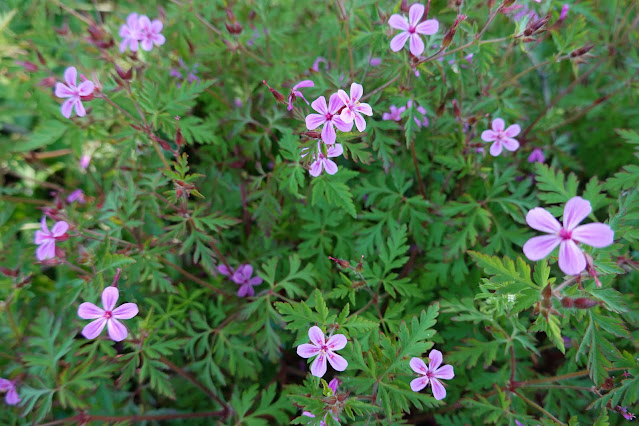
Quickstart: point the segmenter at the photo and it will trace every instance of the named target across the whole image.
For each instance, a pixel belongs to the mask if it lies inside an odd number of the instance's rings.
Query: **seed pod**
[[[574,58],[585,55],[587,53],[595,47],[594,44],[588,44],[571,52],[570,55],[571,58]]]

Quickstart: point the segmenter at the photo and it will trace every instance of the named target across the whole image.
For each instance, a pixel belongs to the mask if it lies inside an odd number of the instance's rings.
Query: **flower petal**
[[[430,380],[426,377],[420,377],[415,379],[410,382],[411,389],[416,392],[418,392],[425,388],[428,384]]]
[[[314,177],[317,177],[322,173],[323,169],[323,161],[319,160],[316,160],[311,166],[309,170],[309,174]]]
[[[358,113],[355,113],[354,118],[355,116],[355,124],[358,130],[358,131],[363,132],[366,128],[366,122],[362,115]]]
[[[346,345],[347,344],[347,340],[345,336],[341,334],[337,334],[330,337],[326,344],[329,349],[334,351],[343,349]]]
[[[251,297],[255,294],[254,293],[253,287],[249,284],[245,284],[241,285],[237,293],[237,296],[242,298],[243,297]]]
[[[309,130],[313,130],[315,129],[326,122],[326,119],[324,115],[318,114],[309,114],[306,118],[305,120],[307,129]]]
[[[520,126],[518,124],[514,124],[512,125],[511,125],[506,129],[504,133],[506,137],[512,138],[516,137],[520,132],[521,130]]]
[[[487,142],[492,142],[496,140],[497,136],[492,130],[484,130],[481,135],[481,139]]]
[[[561,229],[561,224],[545,209],[540,207],[536,207],[529,211],[526,216],[526,221],[530,227],[536,230],[548,233],[558,233]]]
[[[361,103],[355,107],[356,111],[368,116],[372,116],[373,114],[371,106],[367,103]]]
[[[93,82],[89,80],[86,80],[78,86],[79,92],[81,96],[88,96],[93,93],[95,86]]]
[[[119,296],[119,292],[117,288],[118,287],[110,286],[104,289],[102,293],[102,306],[105,311],[112,311],[116,304]]]
[[[497,140],[490,146],[490,150],[489,151],[492,156],[497,156],[501,154],[502,150],[502,145],[500,141],[498,140]]]
[[[300,88],[313,87],[315,86],[313,81],[311,80],[304,80],[293,86],[293,88],[291,89],[295,90]]]
[[[76,97],[72,97],[63,102],[61,106],[61,111],[62,115],[66,118],[70,118],[73,108],[75,104]]]
[[[13,382],[9,380],[1,378],[0,379],[0,392],[5,392],[14,387]]]
[[[234,273],[233,269],[229,270],[226,265],[222,264],[217,267],[218,272],[223,275],[228,276],[232,275]]]
[[[352,129],[353,125],[352,121],[351,123],[347,123],[343,121],[340,117],[333,117],[332,122],[340,131],[345,132],[350,132]],[[329,142],[324,141],[327,143]]]
[[[69,227],[68,223],[64,221],[60,221],[55,223],[51,230],[51,234],[52,233],[54,237],[59,237],[63,235],[68,231]]]
[[[446,396],[446,391],[444,387],[440,381],[438,379],[432,378],[430,381],[433,393],[433,397],[434,396],[436,400],[441,400],[445,398]]]
[[[340,119],[345,123],[352,123],[354,120],[355,115],[352,110],[347,107],[345,107],[340,114]]]
[[[332,158],[340,156],[343,154],[343,146],[340,144],[333,144],[335,145],[328,146],[327,149],[327,157]]]
[[[329,350],[327,353],[327,357],[329,362],[334,369],[338,371],[344,371],[348,366],[348,362],[341,356],[334,352]]]
[[[107,321],[103,316],[102,318],[96,320],[88,324],[83,328],[82,333],[83,336],[88,339],[95,339],[101,333],[105,326]]]
[[[398,14],[393,14],[389,19],[388,24],[393,28],[401,30],[408,31],[409,27],[410,27],[408,22],[406,18]]]
[[[43,260],[55,258],[55,240],[51,239],[45,241],[37,248],[36,253],[36,258],[41,261]]]
[[[504,130],[505,124],[504,120],[500,118],[497,118],[493,120],[492,125],[492,130],[496,132],[500,132]]]
[[[151,22],[151,28],[152,32],[156,34],[161,32],[163,28],[163,23],[159,20],[156,19]]]
[[[586,267],[586,261],[585,256],[581,250],[573,240],[565,240],[560,243],[559,256],[559,267],[566,275],[576,275],[582,272]]]
[[[419,374],[425,375],[428,371],[428,369],[425,363],[422,359],[416,357],[412,357],[409,363],[409,364],[413,371]]]
[[[430,19],[420,23],[416,26],[415,31],[420,34],[427,35],[432,35],[438,32],[439,26],[439,22],[435,19]]]
[[[55,90],[54,92],[56,97],[63,98],[67,98],[73,96],[75,96],[75,93],[65,85],[62,83],[58,82],[55,86]]]
[[[340,89],[339,89],[337,93],[338,96],[341,101],[347,106],[351,103],[348,95],[344,90]]]
[[[331,144],[335,143],[336,138],[336,134],[332,121],[327,121],[324,125],[322,129],[321,136],[323,141],[327,144]],[[334,118],[335,121],[338,118]],[[341,118],[340,121],[341,123]]]
[[[255,276],[249,280],[249,284],[253,286],[256,286],[262,284],[263,280],[261,277],[257,276]]]
[[[424,44],[421,38],[418,34],[415,33],[410,35],[410,51],[414,56],[418,56],[422,54],[424,50]]]
[[[363,86],[357,83],[353,83],[351,84],[350,93],[350,97],[353,102],[357,101],[362,97],[363,93]]]
[[[21,400],[19,396],[15,387],[14,385],[7,393],[5,397],[5,402],[9,405],[14,405],[18,404]]]
[[[314,345],[310,344],[303,344],[297,347],[297,354],[301,357],[305,358],[309,358],[318,354],[320,348]]]
[[[590,202],[580,197],[572,197],[566,204],[564,209],[563,222],[564,228],[569,231],[571,231],[582,221],[589,215],[592,210]]]
[[[523,251],[525,255],[529,260],[534,261],[541,260],[550,254],[562,240],[557,235],[545,235],[543,236],[533,237],[526,242],[523,247]]]
[[[152,38],[153,43],[156,45],[160,46],[164,44],[166,40],[164,35],[160,34],[155,34]]]
[[[105,313],[103,309],[89,302],[84,302],[79,306],[78,311],[78,316],[83,319],[95,319],[103,317]]]
[[[443,360],[443,356],[441,352],[437,350],[433,349],[429,354],[429,358],[430,362],[428,367],[431,372],[435,371],[441,364]]]
[[[325,96],[321,96],[315,100],[311,103],[311,107],[316,111],[321,114],[325,115],[328,111]]]
[[[322,330],[317,326],[314,326],[310,328],[308,333],[310,341],[317,346],[321,346],[325,345],[325,336]]]
[[[138,314],[139,310],[137,304],[133,303],[125,303],[120,306],[112,311],[112,317],[119,319],[130,319],[134,317]]]
[[[338,168],[335,162],[329,159],[324,159],[324,168],[326,172],[330,175],[333,175],[337,173],[338,169]]]
[[[75,67],[69,67],[65,70],[64,75],[64,77],[65,81],[69,87],[69,88],[73,88],[76,86],[77,76],[77,71]]]
[[[390,47],[392,51],[397,52],[403,49],[404,46],[410,35],[407,31],[399,33],[395,36],[394,36],[390,43]]]
[[[327,370],[327,365],[326,356],[322,354],[320,354],[313,362],[311,366],[311,374],[317,377],[323,377]]]
[[[606,247],[613,243],[614,239],[614,232],[609,225],[601,223],[589,223],[589,224],[578,226],[572,232],[572,238],[576,241],[598,248]]]
[[[151,25],[151,22],[149,18],[145,15],[141,15],[138,20],[139,27],[146,29],[150,29]]]
[[[510,138],[504,138],[502,141],[503,147],[509,151],[514,151],[518,149],[520,145],[520,144],[516,139]]]
[[[39,245],[40,244],[44,243],[48,238],[51,235],[49,235],[39,230],[35,232],[34,239],[34,243]]]
[[[83,117],[86,115],[86,111],[84,107],[82,102],[81,102],[80,98],[75,98],[74,100],[74,104],[77,116],[79,117]]]
[[[46,216],[42,216],[41,221],[41,228],[44,233],[50,235],[50,232],[48,228],[46,220]]]
[[[117,319],[111,318],[107,320],[107,324],[108,334],[110,338],[114,341],[118,342],[123,340],[127,338],[128,333],[126,327],[120,322]]]
[[[454,370],[452,365],[443,365],[434,372],[434,376],[439,379],[444,379],[449,380],[453,378],[454,378]]]
[[[152,50],[153,44],[153,42],[149,39],[145,39],[140,42],[140,44],[141,46],[144,51],[148,51]]]
[[[335,114],[343,107],[343,103],[341,102],[340,97],[338,93],[334,93],[330,96],[329,101],[328,108],[328,112],[334,115]]]
[[[424,6],[418,3],[415,3],[410,7],[409,12],[409,22],[412,27],[416,26],[419,22],[424,14],[425,8]]]

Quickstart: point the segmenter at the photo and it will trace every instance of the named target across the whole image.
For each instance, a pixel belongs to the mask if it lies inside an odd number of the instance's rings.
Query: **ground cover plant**
[[[2,425],[124,424],[263,425],[271,424],[618,425],[634,419],[639,397],[639,147],[637,2],[629,0],[437,0],[417,2],[382,0],[169,0],[165,1],[5,0],[0,5],[0,384]]]

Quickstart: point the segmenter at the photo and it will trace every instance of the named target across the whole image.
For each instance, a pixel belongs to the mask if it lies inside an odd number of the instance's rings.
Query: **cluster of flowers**
[[[159,46],[165,44],[165,38],[161,33],[163,26],[162,22],[156,19],[152,21],[145,15],[138,16],[138,13],[131,13],[127,18],[126,23],[121,26],[119,34],[122,38],[120,45],[120,51],[124,53],[128,47],[133,52],[137,52],[139,46],[146,51],[150,51],[154,45]]]
[[[240,286],[237,293],[237,297],[253,297],[255,293],[253,287],[262,284],[263,280],[257,275],[253,277],[253,267],[249,264],[241,264],[235,271],[233,268],[229,268],[225,265],[219,265],[217,269],[220,274],[227,276],[235,283]]]
[[[345,371],[349,363],[341,356],[334,352],[343,349],[347,343],[346,337],[341,334],[331,335],[327,341],[323,331],[315,325],[309,329],[308,334],[311,343],[303,344],[297,347],[297,354],[303,358],[311,358],[317,356],[313,361],[310,368],[311,374],[317,377],[323,377],[327,370],[327,361],[336,371]],[[430,383],[434,396],[438,401],[446,397],[446,391],[440,380],[449,380],[455,377],[452,365],[442,365],[443,357],[441,352],[433,349],[429,354],[429,363],[427,367],[422,359],[414,357],[410,360],[409,364],[413,371],[421,376],[411,381],[410,386],[413,391],[419,392]]]

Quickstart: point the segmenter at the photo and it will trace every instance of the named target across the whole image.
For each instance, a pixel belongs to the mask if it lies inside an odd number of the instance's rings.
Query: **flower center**
[[[414,34],[416,32],[416,28],[413,26],[409,26],[408,32],[411,34]]]
[[[570,240],[571,238],[571,231],[565,230],[567,229],[562,228],[559,232],[559,237],[563,240]]]
[[[325,117],[327,121],[331,121],[333,117],[333,114],[329,113],[327,113],[326,112]]]
[[[104,315],[104,318],[108,319],[112,317],[112,312],[110,311],[106,311]]]
[[[327,353],[328,351],[329,350],[327,345],[322,345],[320,348],[320,354],[322,355]]]

